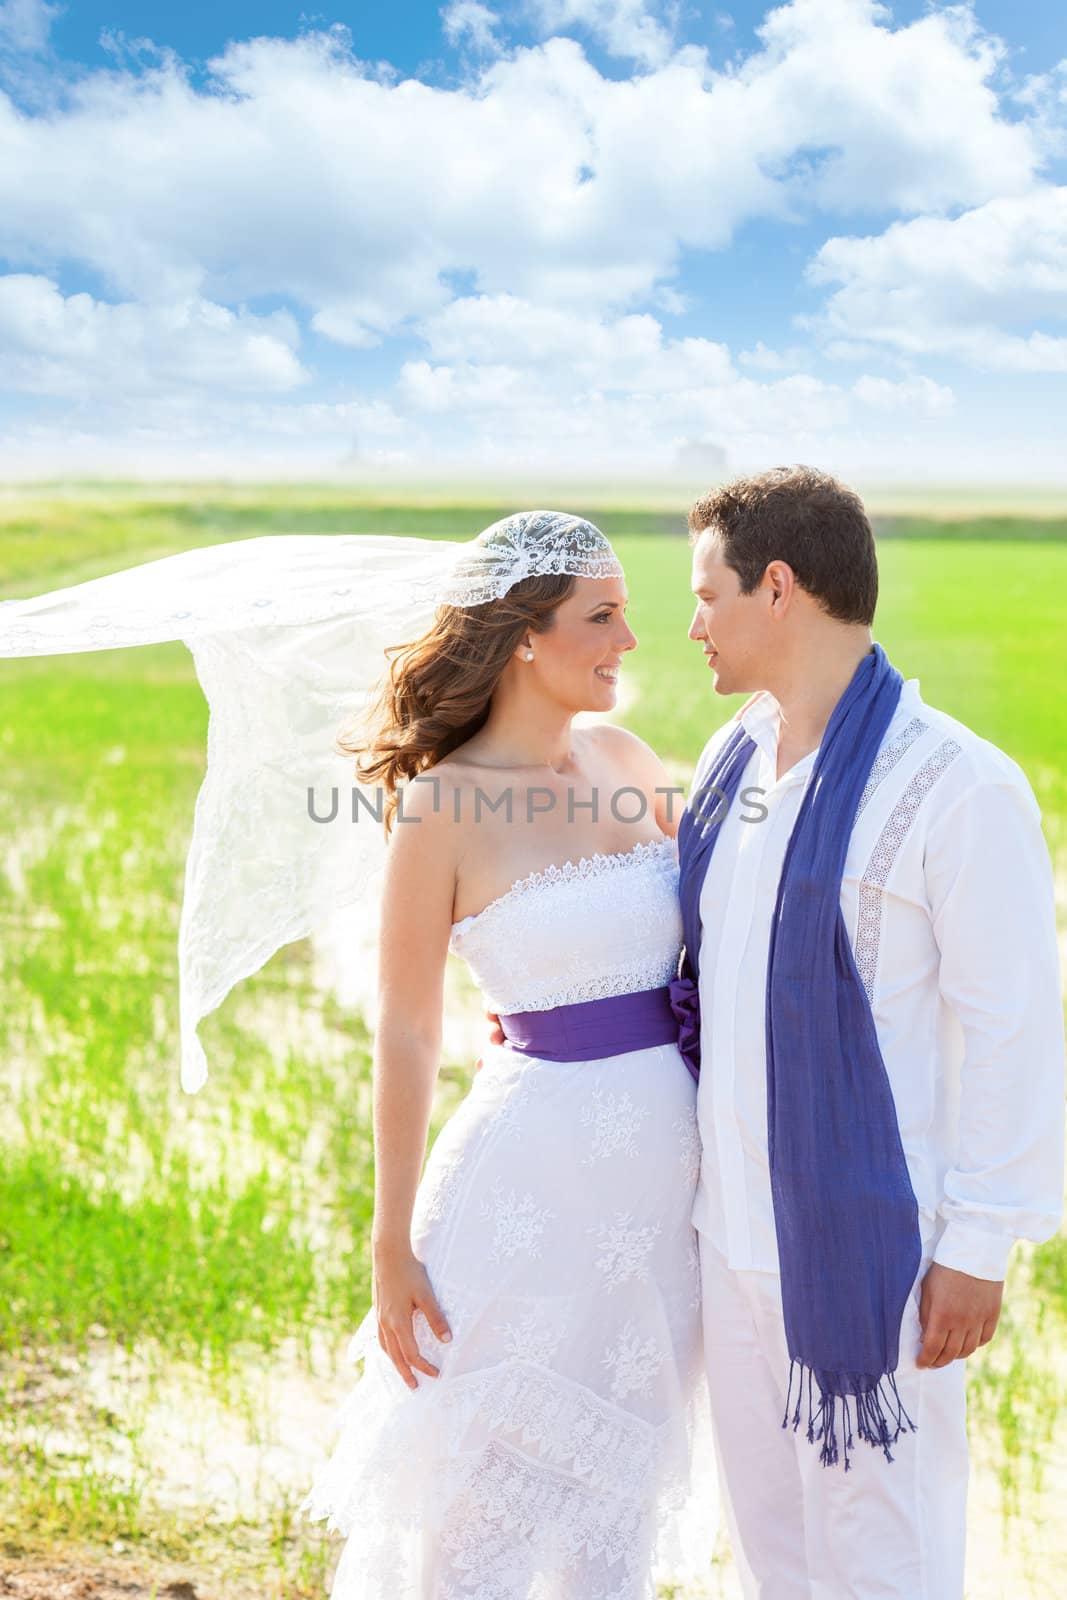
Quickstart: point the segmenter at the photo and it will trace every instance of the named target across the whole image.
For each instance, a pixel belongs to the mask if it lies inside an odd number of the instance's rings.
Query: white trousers
[[[929,1264],[925,1258],[904,1317],[896,1379],[901,1400],[917,1431],[902,1433],[887,1463],[884,1453],[857,1439],[848,1470],[820,1465],[819,1448],[806,1440],[806,1408],[800,1429],[782,1429],[789,1369],[778,1274],[731,1270],[721,1252],[700,1235],[705,1353],[724,1511],[746,1600],[963,1600],[968,1465],[965,1362],[958,1360],[943,1369],[919,1370],[919,1286]]]

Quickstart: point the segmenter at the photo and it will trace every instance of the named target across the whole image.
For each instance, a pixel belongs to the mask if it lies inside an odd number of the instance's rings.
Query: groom
[[[966,1487],[965,1359],[994,1335],[1013,1240],[1049,1238],[1060,1220],[1063,1186],[1064,1043],[1052,876],[1035,798],[1021,769],[1003,752],[921,698],[917,679],[903,681],[871,637],[878,581],[874,539],[859,497],[826,475],[796,467],[741,480],[699,499],[690,514],[695,612],[688,636],[701,646],[718,694],[751,697],[704,748],[680,832],[688,991],[703,1159],[694,1212],[701,1248],[706,1358],[727,1516],[745,1595],[763,1600],[963,1600]]]

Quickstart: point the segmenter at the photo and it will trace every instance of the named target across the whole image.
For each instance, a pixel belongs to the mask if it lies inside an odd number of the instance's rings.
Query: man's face
[[[739,574],[722,559],[719,537],[710,529],[702,533],[693,550],[691,587],[696,598],[696,608],[687,636],[701,645],[714,677],[714,690],[723,696],[749,692],[762,687],[760,666],[768,643],[767,606],[760,587],[750,595],[741,594]]]

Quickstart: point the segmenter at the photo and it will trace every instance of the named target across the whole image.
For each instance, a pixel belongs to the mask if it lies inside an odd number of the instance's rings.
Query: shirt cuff
[[[1009,1255],[1015,1239],[1013,1235],[991,1230],[971,1221],[954,1219],[947,1223],[934,1249],[933,1262],[977,1278],[993,1281],[1003,1281],[1006,1276]]]

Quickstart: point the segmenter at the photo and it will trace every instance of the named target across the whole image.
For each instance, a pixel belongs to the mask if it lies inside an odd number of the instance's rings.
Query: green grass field
[[[230,1595],[319,1596],[335,1545],[294,1519],[296,1489],[274,1496],[268,1514],[162,1495],[163,1394],[177,1384],[260,1430],[268,1427],[264,1374],[282,1365],[338,1392],[339,1350],[367,1304],[371,1165],[367,1037],[363,1025],[313,984],[307,942],[284,949],[203,1027],[214,1075],[199,1097],[182,1096],[177,1079],[176,946],[184,857],[203,768],[207,712],[186,648],[179,645],[0,663],[0,1044],[0,1363],[6,1403],[0,1416],[0,1537],[8,1554],[115,1546],[143,1561],[189,1561]],[[879,526],[882,594],[876,635],[906,677],[919,677],[924,696],[1003,746],[1030,774],[1063,882],[1067,844],[1067,704],[1061,690],[1067,587],[1067,525],[1054,519],[936,522],[916,516]],[[11,496],[0,504],[0,595],[34,594],[197,544],[276,531],[415,532],[466,539],[507,508],[356,506],[339,491],[186,491],[182,494],[87,491]],[[1056,1355],[1067,1333],[1067,1243],[1062,1239],[1016,1260],[1009,1313],[997,1342],[970,1366],[977,1454],[1017,1537],[1037,1522],[1050,1432],[1067,1407],[1067,1380]],[[681,516],[581,506],[611,535],[626,565],[637,648],[629,666],[637,695],[627,722],[681,771],[736,702],[715,701],[697,648],[687,641],[689,553]],[[118,1350],[131,1365],[123,1403],[103,1399],[87,1380]],[[469,1066],[453,1063],[442,1074],[437,1126],[465,1087]]]

